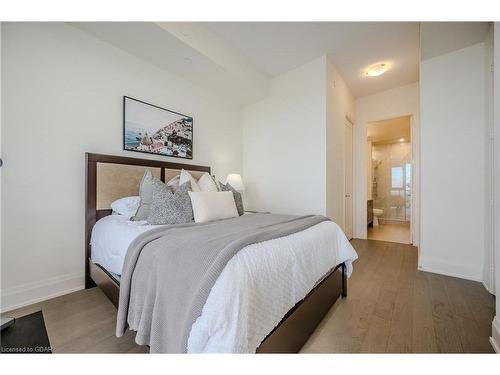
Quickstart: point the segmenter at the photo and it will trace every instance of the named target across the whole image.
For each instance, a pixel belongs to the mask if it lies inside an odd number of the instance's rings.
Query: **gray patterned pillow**
[[[152,197],[152,191],[153,181],[156,180],[162,182],[153,176],[149,169],[146,169],[140,184],[139,190],[140,200],[140,204],[136,214],[129,220],[133,221],[137,221],[146,220],[149,214]]]
[[[176,190],[169,187],[162,182],[156,179],[153,183],[153,188],[152,201],[148,218],[147,220],[149,224],[174,224],[187,223],[193,221],[193,212],[190,198],[188,193],[191,189],[191,183],[187,182],[181,185]]]
[[[244,209],[242,197],[241,193],[234,189],[229,183],[225,184],[223,184],[219,181],[220,190],[223,191],[232,191],[236,206],[238,213],[240,216],[244,214]]]

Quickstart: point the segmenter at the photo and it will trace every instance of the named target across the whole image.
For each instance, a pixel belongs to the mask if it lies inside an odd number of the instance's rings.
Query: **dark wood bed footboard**
[[[298,353],[336,301],[341,297],[347,297],[347,280],[345,264],[343,263],[338,266],[315,287],[308,294],[304,299],[296,304],[283,318],[273,331],[268,335],[257,349],[256,353]],[[119,294],[119,282],[108,272],[105,269],[88,259],[90,273],[90,277],[111,301],[116,308],[118,308]]]
[[[278,325],[266,338],[257,349],[257,353],[298,353],[304,345],[339,297],[347,297],[345,265],[341,264],[325,278],[301,301],[294,306],[285,316]]]

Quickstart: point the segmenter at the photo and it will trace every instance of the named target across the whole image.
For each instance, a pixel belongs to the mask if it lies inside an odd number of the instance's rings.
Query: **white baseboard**
[[[500,326],[499,315],[496,315],[494,319],[492,325],[492,335],[490,338],[490,342],[492,346],[496,353],[500,353]]]
[[[1,297],[0,312],[6,312],[32,304],[73,292],[84,288],[84,275],[80,273],[64,275],[36,282],[32,282],[9,288],[3,289],[1,293]]]
[[[495,271],[494,264],[491,264],[487,272],[484,273],[482,284],[483,282],[483,285],[490,294],[495,295],[496,291],[495,290]]]
[[[490,286],[488,283],[483,280],[482,283],[484,287],[490,294],[495,295],[495,291],[493,287],[495,286]]]
[[[445,262],[427,257],[421,256],[419,260],[419,270],[429,272],[445,275],[474,281],[483,282],[482,274],[476,270],[471,267],[468,267],[461,264],[454,264],[451,262]]]

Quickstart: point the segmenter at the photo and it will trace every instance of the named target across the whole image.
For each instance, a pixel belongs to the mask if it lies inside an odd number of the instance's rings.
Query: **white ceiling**
[[[423,22],[421,25],[421,34],[422,44],[421,59],[426,60],[433,57],[464,48],[471,45],[484,41],[488,28],[492,24],[488,22]]]
[[[239,56],[234,52],[234,48],[226,48],[217,43],[217,37],[210,37],[204,28],[200,29],[197,24],[191,24],[188,30],[184,28],[179,30],[190,37],[189,41],[183,40],[184,36],[177,31],[176,23],[128,22],[78,22],[70,24],[94,36],[150,63],[161,69],[173,73],[202,88],[209,90],[211,94],[221,97],[238,105],[255,102],[267,94],[269,83],[269,76],[262,73],[246,64],[247,59]],[[191,42],[201,40],[203,48],[199,45],[195,45]]]
[[[205,23],[206,28],[246,56],[258,67],[272,76],[276,76],[323,55],[329,55],[355,96],[360,97],[418,81],[419,75],[419,23],[413,22],[398,23],[386,22],[291,22],[251,23],[231,22],[229,23]],[[381,77],[367,77],[363,74],[366,67],[378,62],[389,62],[393,67]]]
[[[215,23],[165,22],[93,22],[71,24],[160,68],[178,75],[218,96],[241,105],[252,103],[268,95],[272,78],[304,64],[320,56],[328,55],[356,98],[418,81],[420,57],[420,30],[426,43],[425,56],[432,56],[468,46],[482,40],[488,27],[488,23],[425,23],[421,25],[415,22],[241,22]],[[388,63],[391,68],[380,77],[369,77],[365,75],[366,67],[378,62]]]

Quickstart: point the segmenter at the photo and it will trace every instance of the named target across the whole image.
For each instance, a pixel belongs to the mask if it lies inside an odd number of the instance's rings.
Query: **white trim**
[[[487,276],[490,278],[481,280],[482,283],[485,288],[490,294],[495,295],[495,289],[496,291],[495,284],[495,278],[494,257],[494,253],[491,253],[492,258],[490,258],[491,263],[489,269],[490,269],[488,274],[487,272]],[[494,248],[492,245],[492,249],[494,250]]]
[[[495,148],[494,144],[495,140],[494,135],[494,72],[493,68],[494,64],[493,25],[491,25],[488,31],[485,41],[485,133],[485,142],[484,146],[485,154],[485,200],[484,204],[485,210],[485,227],[485,253],[483,277],[483,284],[491,294],[495,294],[495,267],[494,263],[495,241],[495,210],[494,202],[495,180]]]
[[[485,280],[481,280],[481,282],[484,287],[490,294],[495,295],[495,291],[493,283],[492,286],[488,285],[488,284]]]
[[[494,157],[494,227],[496,229],[500,226],[500,163],[498,162],[500,159],[500,109],[498,105],[494,105],[494,141],[493,145]],[[494,230],[494,250],[492,264],[494,265],[495,277],[495,291],[497,295],[496,302],[496,314],[492,326],[492,337],[491,341],[493,346],[496,347],[497,352],[500,352],[500,287],[500,231]],[[500,97],[500,23],[495,22],[494,27],[494,104]]]
[[[351,193],[351,232],[349,240],[354,238],[355,231],[354,227],[355,223],[355,198],[354,200],[355,192],[355,168],[354,170],[355,140],[354,125],[349,119],[346,114],[346,122],[344,123],[344,127],[350,127],[351,133],[351,150],[352,154],[351,163]],[[345,201],[346,195],[346,164],[345,153],[344,151],[343,180],[343,226],[344,231],[346,227],[346,205]],[[345,128],[344,129],[344,142],[345,140]],[[344,144],[345,148],[348,145]]]
[[[470,280],[474,281],[483,282],[483,277],[480,270],[479,271],[461,264],[452,263],[451,261],[445,262],[424,256],[421,256],[420,259],[419,270],[429,272]]]
[[[55,277],[38,282],[32,282],[2,290],[0,312],[4,312],[9,311],[35,303],[83,289],[84,289],[84,275],[81,273],[74,273]]]
[[[492,346],[496,353],[500,353],[500,322],[497,315],[494,319],[492,325],[492,335],[490,338],[490,342]]]

